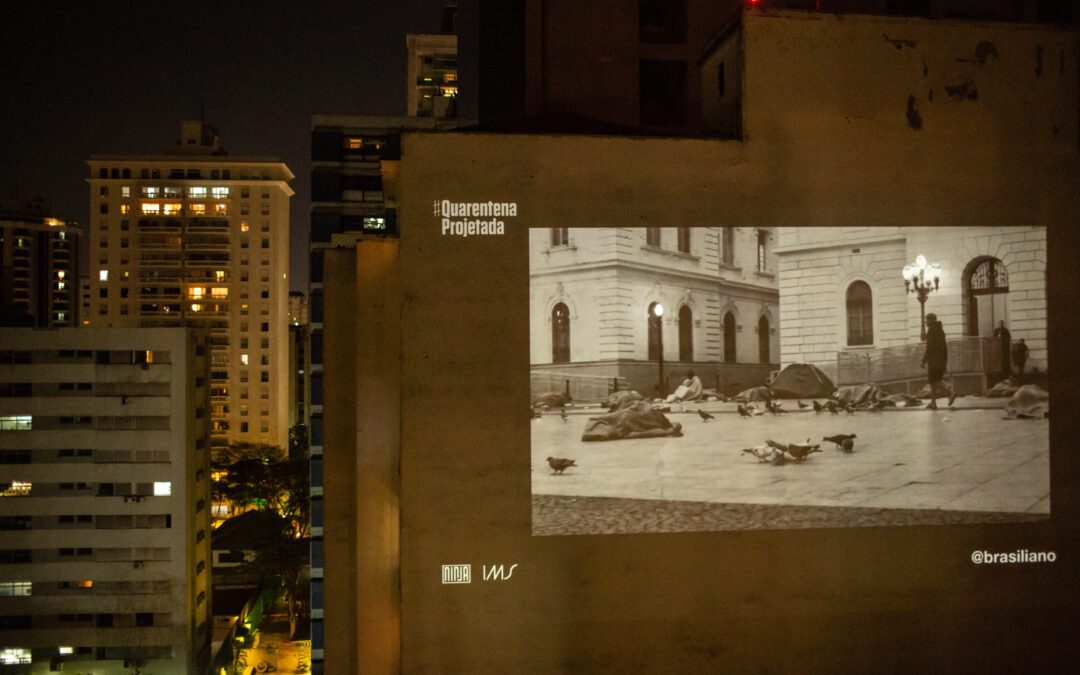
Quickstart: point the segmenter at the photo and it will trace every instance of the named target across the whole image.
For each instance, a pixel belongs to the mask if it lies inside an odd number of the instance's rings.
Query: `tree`
[[[290,432],[290,452],[287,457],[280,447],[261,444],[239,443],[230,444],[214,461],[214,501],[228,502],[241,509],[249,507],[275,512],[288,520],[297,536],[304,536],[308,530],[310,507],[310,476],[306,448],[306,431]],[[293,436],[299,439],[294,450]]]

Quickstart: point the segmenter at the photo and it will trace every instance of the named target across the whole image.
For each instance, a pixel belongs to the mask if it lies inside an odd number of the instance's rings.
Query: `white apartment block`
[[[157,675],[204,672],[209,660],[210,602],[209,352],[206,332],[193,329],[56,329],[0,328],[0,667],[23,666],[17,672],[131,673],[136,665]]]
[[[158,156],[101,156],[90,159],[90,214],[88,222],[90,285],[90,308],[82,315],[84,327],[180,326],[205,327],[211,340],[211,431],[215,448],[235,440],[286,446],[288,434],[288,335],[289,199],[294,193],[287,183],[294,177],[286,165],[274,159],[230,157],[221,149],[212,128],[196,121],[182,124],[182,142]]]

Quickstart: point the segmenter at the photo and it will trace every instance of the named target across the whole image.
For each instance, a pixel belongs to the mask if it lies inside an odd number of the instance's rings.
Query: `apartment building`
[[[158,674],[203,672],[209,661],[210,605],[209,346],[206,332],[192,329],[60,329],[0,328],[0,664],[30,666],[19,672],[129,673],[138,666]]]
[[[90,307],[81,324],[92,327],[189,326],[206,328],[210,332],[212,445],[240,441],[286,446],[288,433],[288,332],[289,198],[294,194],[288,183],[294,175],[277,159],[232,157],[224,151],[213,128],[201,122],[183,122],[179,144],[154,156],[99,156],[89,160],[90,210],[89,231]]]

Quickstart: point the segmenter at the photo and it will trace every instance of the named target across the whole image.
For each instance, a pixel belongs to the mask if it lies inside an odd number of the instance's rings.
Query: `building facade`
[[[458,91],[457,58],[457,35],[452,34],[410,34],[406,36],[407,58],[407,115],[416,117],[457,118],[456,98]]]
[[[210,660],[210,598],[209,354],[206,333],[188,329],[65,329],[44,331],[11,327],[0,332],[0,563],[0,662],[28,665],[28,672],[128,673],[137,666],[156,673],[202,673]]]
[[[664,361],[663,390],[672,392],[692,369],[707,386],[727,395],[763,383],[779,359],[776,239],[772,228],[685,227],[681,228],[535,228],[530,230],[530,356],[533,395],[569,386],[574,399],[604,398],[613,386],[628,387],[650,395],[659,381],[658,362]]]
[[[0,314],[0,324],[51,327],[77,326],[79,314],[79,280],[80,276],[79,245],[81,230],[73,224],[50,217],[42,201],[35,200],[27,202],[0,202]]]
[[[937,268],[923,276],[935,288],[926,296],[925,313],[935,313],[956,350],[965,347],[983,355],[976,364],[989,377],[1001,370],[1000,344],[994,332],[1003,321],[1014,342],[1024,339],[1029,351],[1026,367],[1028,373],[1046,372],[1048,363],[1046,262],[1048,257],[1045,226],[988,226],[959,228],[897,227],[779,228],[781,349],[782,363],[811,362],[841,383],[861,383],[872,360],[880,361],[904,346],[920,346],[924,311],[902,274],[905,265],[913,265],[920,255]],[[920,369],[888,374],[879,371],[873,379],[921,380],[925,375]],[[963,367],[958,359],[950,357],[954,371]]]
[[[157,156],[96,157],[89,161],[90,207],[89,259],[91,307],[82,324],[93,327],[204,326],[211,334],[211,420],[214,445],[237,441],[286,446],[288,433],[288,326],[289,208],[291,171],[275,159],[231,157],[223,152],[213,128],[198,122],[184,122],[179,145]]]

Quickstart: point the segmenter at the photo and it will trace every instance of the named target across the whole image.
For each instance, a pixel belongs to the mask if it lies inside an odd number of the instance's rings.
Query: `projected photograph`
[[[530,375],[532,534],[552,535],[1036,522],[1050,515],[1049,418],[1045,227],[736,227],[682,228],[537,228],[530,230]]]

